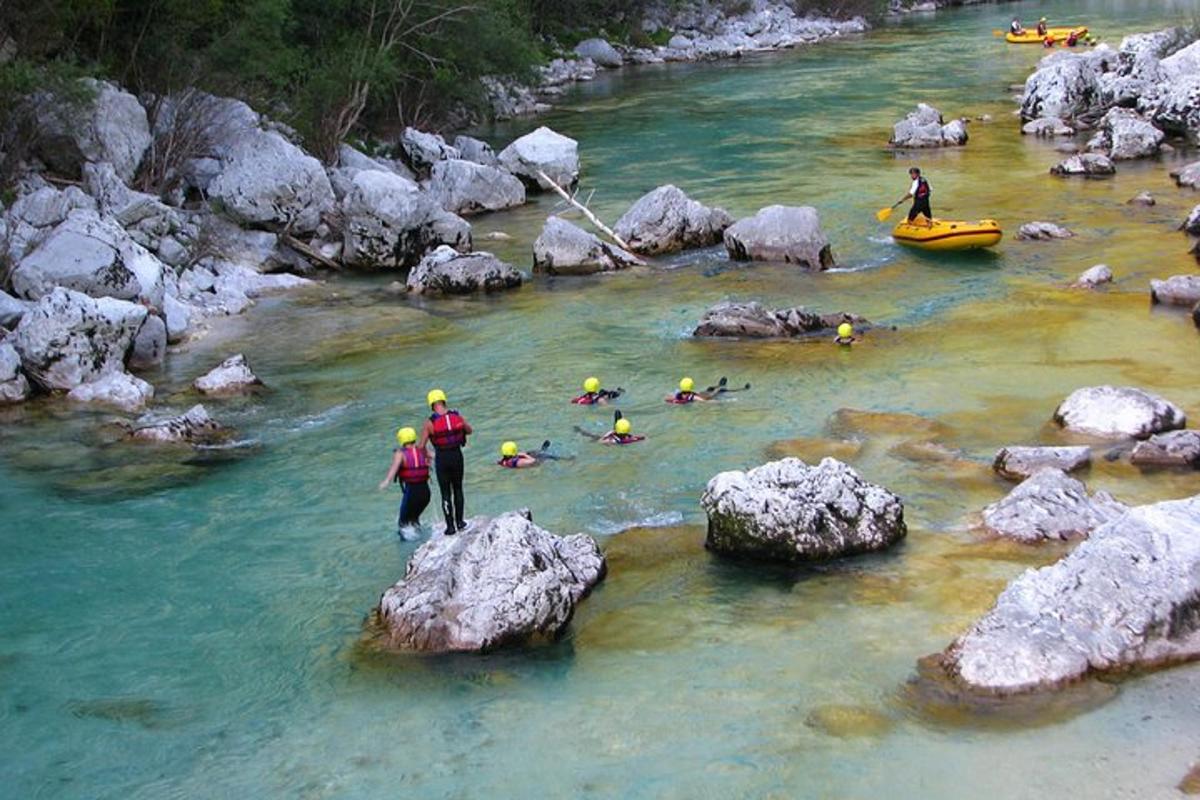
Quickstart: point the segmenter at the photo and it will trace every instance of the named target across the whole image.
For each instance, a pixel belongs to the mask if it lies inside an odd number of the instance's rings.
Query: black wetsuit
[[[431,501],[431,493],[427,482],[403,484],[403,494],[399,512],[399,526],[404,527],[410,525],[419,525],[421,515]]]
[[[908,221],[912,222],[918,215],[922,214],[931,221],[933,217],[930,205],[930,198],[931,190],[927,180],[923,177],[917,178],[918,184],[918,188],[913,198],[913,203],[908,215]]]
[[[447,535],[465,527],[464,497],[463,492],[464,462],[461,447],[451,447],[443,449],[435,449],[435,470],[443,512],[445,518]]]

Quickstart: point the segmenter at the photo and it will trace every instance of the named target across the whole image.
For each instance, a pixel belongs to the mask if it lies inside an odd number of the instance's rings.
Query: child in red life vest
[[[429,462],[425,448],[416,446],[417,436],[414,428],[406,427],[397,431],[397,440],[399,447],[394,450],[392,462],[386,477],[379,485],[381,491],[394,481],[402,483],[403,492],[398,521],[401,533],[419,527],[421,514],[428,505],[431,498],[428,482],[429,474]]]

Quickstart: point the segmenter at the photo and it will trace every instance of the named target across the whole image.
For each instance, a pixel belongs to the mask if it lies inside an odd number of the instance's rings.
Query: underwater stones
[[[943,116],[937,109],[924,103],[919,103],[915,111],[910,113],[902,120],[894,124],[889,143],[892,147],[912,149],[952,146],[960,146],[966,144],[968,137],[965,123],[961,120],[953,120],[947,124],[943,124]]]
[[[134,338],[144,322],[149,311],[142,305],[106,297],[94,299],[82,293],[62,288],[57,288],[41,298],[23,317],[9,340],[20,355],[24,372],[37,385],[50,390],[68,390],[111,372],[123,372]]]
[[[1016,236],[1017,240],[1033,240],[1037,241],[1057,239],[1072,238],[1075,234],[1067,228],[1046,221],[1034,221],[1020,225]]]
[[[417,294],[432,295],[459,295],[480,292],[493,292],[519,287],[523,280],[521,273],[513,267],[487,252],[477,252],[462,254],[447,246],[441,246],[423,258],[419,264],[410,271],[406,285],[407,291]]]
[[[867,323],[863,318],[843,312],[822,315],[799,307],[784,309],[769,309],[756,302],[740,302],[724,301],[708,309],[693,332],[693,336],[704,337],[774,338],[792,338],[835,331],[840,323],[848,321],[857,324]]]
[[[1072,285],[1072,288],[1092,289],[1105,284],[1111,283],[1113,279],[1113,274],[1110,268],[1104,264],[1098,264],[1089,268],[1079,275]]]
[[[615,245],[611,245],[571,223],[556,216],[549,216],[534,246],[534,270],[553,275],[581,275],[620,270],[641,263],[637,257]]]
[[[1140,466],[1161,466],[1200,467],[1200,431],[1188,430],[1176,430],[1150,436],[1148,439],[1138,442],[1131,454],[1130,459],[1133,464]]]
[[[78,385],[69,391],[66,398],[73,402],[85,404],[107,405],[128,412],[140,411],[145,408],[154,395],[155,391],[153,386],[144,380],[125,372],[114,372],[105,374],[92,381]]]
[[[1085,537],[1095,528],[1125,512],[1128,508],[1103,491],[1090,497],[1083,483],[1052,467],[1042,467],[1015,488],[1003,499],[986,507],[982,512],[983,528],[993,535],[1027,543]]]
[[[1106,438],[1144,438],[1156,433],[1186,427],[1186,417],[1183,411],[1165,399],[1135,387],[1105,386],[1078,388],[1062,402],[1053,414],[1054,421],[1068,431]]]
[[[247,393],[264,384],[253,372],[244,354],[238,353],[226,359],[210,371],[193,382],[193,387],[202,394],[213,396],[227,396]]]
[[[1153,303],[1160,304],[1192,307],[1200,301],[1200,275],[1176,275],[1164,280],[1151,280],[1150,287],[1151,299]]]
[[[1075,129],[1065,123],[1062,119],[1055,117],[1043,117],[1029,121],[1024,124],[1021,129],[1023,134],[1041,137],[1050,137],[1071,136],[1075,135]]]
[[[835,265],[829,240],[821,228],[818,212],[812,206],[790,206],[774,205],[762,209],[753,216],[740,220],[724,231],[724,242],[731,259],[737,261],[759,261],[793,263],[812,270],[825,270]]]
[[[993,462],[994,472],[1007,479],[1020,481],[1029,477],[1042,468],[1053,467],[1066,473],[1089,466],[1091,462],[1091,449],[1085,446],[1044,447],[1036,446],[1012,446],[1002,448],[997,454]]]
[[[876,738],[884,735],[891,731],[895,724],[891,718],[877,710],[862,706],[830,704],[816,707],[805,717],[805,724],[810,728],[830,736],[841,738]]]
[[[1069,555],[1052,565],[1023,573],[1002,592],[991,610],[951,644],[939,659],[943,670],[958,683],[974,691],[995,694],[1013,694],[1060,687],[1095,673],[1168,665],[1200,657],[1200,517],[1200,496],[1134,508],[1100,526]]]
[[[850,466],[828,457],[812,468],[797,458],[785,458],[750,470],[722,472],[710,480],[700,501],[708,516],[707,548],[722,555],[787,562],[815,561],[883,550],[905,537],[907,531],[900,499],[889,490],[863,480]]]
[[[578,181],[580,170],[577,141],[543,126],[513,142],[500,153],[498,157],[502,167],[519,178],[532,188],[551,189],[550,185],[538,173],[543,171],[549,179],[564,189],[572,186]]]
[[[663,185],[641,197],[616,223],[613,230],[635,252],[647,255],[663,254],[691,248],[712,246],[721,243],[724,232],[734,221],[724,209],[707,207],[689,197],[680,189],[672,185]]]
[[[468,533],[434,537],[418,548],[408,562],[404,578],[383,593],[376,611],[385,646],[428,652],[479,652],[540,639],[554,639],[566,629],[578,604],[606,573],[606,562],[594,540],[583,533],[560,538],[534,524],[526,513],[512,512],[491,519],[475,518]]]
[[[162,419],[145,418],[139,419],[128,435],[132,440],[162,444],[215,444],[229,438],[233,432],[230,428],[221,424],[209,416],[204,406],[197,404],[183,414]]]
[[[1084,153],[1071,156],[1051,168],[1049,173],[1061,176],[1105,177],[1115,174],[1116,169],[1111,158],[1099,153]]]

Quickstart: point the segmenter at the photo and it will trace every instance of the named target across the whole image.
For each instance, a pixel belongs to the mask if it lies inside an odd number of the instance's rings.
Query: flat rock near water
[[[1055,411],[1053,420],[1069,431],[1106,438],[1144,438],[1155,433],[1186,427],[1186,416],[1180,408],[1158,396],[1134,387],[1105,386],[1079,388],[1070,394]]]
[[[204,395],[227,396],[247,393],[262,385],[262,381],[254,374],[244,354],[238,353],[226,359],[213,369],[193,382],[193,387]]]
[[[797,458],[784,458],[747,471],[724,471],[710,480],[700,501],[708,516],[707,548],[722,555],[785,562],[817,561],[886,549],[905,537],[907,532],[901,499],[885,488],[863,480],[853,469],[836,459],[826,458],[813,468]]]
[[[1176,275],[1164,280],[1150,280],[1152,302],[1161,304],[1193,307],[1200,302],[1200,275]]]
[[[383,593],[376,612],[386,646],[428,652],[478,652],[537,639],[554,639],[566,629],[577,605],[605,575],[607,563],[593,539],[583,533],[561,538],[535,525],[524,513],[509,513],[491,519],[475,518],[468,532],[452,536],[436,536],[418,548],[409,561],[404,578]]]
[[[1099,153],[1085,153],[1071,156],[1049,169],[1052,175],[1064,176],[1107,177],[1115,174],[1116,168],[1111,158]]]
[[[1005,589],[989,612],[949,646],[939,659],[947,674],[967,688],[984,693],[1011,694],[1056,688],[1093,674],[1166,665],[1200,657],[1200,496],[1134,508],[1097,528],[1074,552],[1052,565],[1023,573]]]
[[[1200,431],[1190,430],[1177,430],[1154,435],[1136,445],[1131,454],[1131,463],[1141,466],[1161,466],[1200,467]]]
[[[139,441],[162,444],[195,444],[206,445],[219,443],[231,438],[233,430],[211,418],[203,405],[197,404],[183,414],[170,417],[157,419],[150,417],[139,420],[129,433],[131,439]]]
[[[1124,513],[1128,508],[1103,491],[1090,497],[1083,483],[1052,467],[1043,467],[1019,485],[1003,499],[986,507],[982,514],[984,530],[994,535],[1027,543],[1085,537],[1098,526]]]
[[[1053,223],[1042,221],[1034,221],[1021,225],[1016,236],[1017,240],[1046,240],[1072,238],[1075,234],[1071,230]]]
[[[704,337],[768,338],[794,338],[833,332],[842,322],[849,321],[859,326],[867,322],[861,317],[843,312],[822,315],[800,307],[785,309],[769,309],[756,302],[735,302],[725,301],[708,309],[693,332],[693,336]]]
[[[1028,446],[1013,446],[1002,448],[997,454],[993,463],[993,469],[1001,476],[1010,480],[1023,480],[1044,467],[1052,467],[1067,472],[1089,466],[1091,462],[1091,449],[1085,446],[1048,447]]]

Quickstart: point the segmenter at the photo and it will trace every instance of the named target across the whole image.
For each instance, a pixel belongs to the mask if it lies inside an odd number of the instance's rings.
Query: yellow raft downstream
[[[1037,34],[1036,30],[1027,30],[1021,34],[1015,34],[1010,31],[1005,36],[1006,41],[1010,43],[1041,44],[1044,42],[1045,37]],[[1065,41],[1073,30],[1081,38],[1089,31],[1085,25],[1076,27],[1056,27],[1047,29],[1047,36],[1052,36],[1055,42]]]
[[[933,219],[929,226],[903,221],[896,225],[892,234],[894,240],[899,244],[929,250],[945,251],[978,249],[992,247],[1002,240],[1002,232],[996,220],[986,219],[972,222]]]

